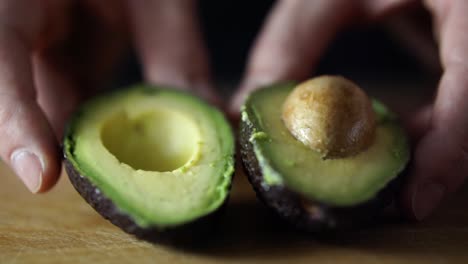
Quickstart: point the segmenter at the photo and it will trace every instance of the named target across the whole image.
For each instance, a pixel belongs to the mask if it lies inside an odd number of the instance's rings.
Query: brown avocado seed
[[[324,159],[343,158],[358,154],[368,148],[374,140],[376,125],[375,116],[370,99],[356,84],[340,76],[321,76],[299,84],[289,95],[283,104],[282,119],[286,127],[295,138],[313,150],[321,154]]]

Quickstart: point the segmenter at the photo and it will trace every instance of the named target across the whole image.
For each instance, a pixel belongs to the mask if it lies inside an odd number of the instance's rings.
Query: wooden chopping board
[[[231,199],[226,211],[221,232],[221,241],[208,248],[197,250],[188,250],[140,241],[118,229],[102,218],[80,197],[70,184],[67,177],[62,177],[61,181],[50,193],[39,195],[31,195],[4,164],[0,164],[0,264],[25,263],[171,263],[309,263],[383,263],[468,263],[468,211],[466,205],[468,198],[468,191],[463,191],[449,201],[428,221],[418,224],[403,223],[395,220],[330,241],[319,240],[309,235],[300,234],[287,228],[267,211],[256,199],[243,175],[236,176]]]

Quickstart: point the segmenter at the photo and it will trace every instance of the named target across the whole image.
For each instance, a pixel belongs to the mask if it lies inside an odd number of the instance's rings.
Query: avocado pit
[[[375,137],[376,123],[371,101],[365,93],[354,83],[340,76],[322,76],[310,80],[296,86],[284,102],[282,110],[282,119],[286,127],[295,138],[313,150],[321,154],[324,159],[349,157],[357,154],[367,149],[372,143]]]

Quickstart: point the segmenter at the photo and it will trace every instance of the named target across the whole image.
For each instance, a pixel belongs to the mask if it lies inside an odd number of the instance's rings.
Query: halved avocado
[[[178,231],[205,221],[225,203],[228,197],[234,166],[234,140],[229,124],[218,110],[197,98],[186,93],[170,89],[141,85],[118,91],[95,98],[83,105],[73,117],[66,132],[63,144],[66,169],[72,183],[76,189],[90,205],[104,217],[127,232],[151,239],[152,235]]]
[[[282,105],[296,85],[292,83],[272,85],[252,92],[241,109],[240,138],[241,155],[246,172],[259,198],[283,218],[302,229],[315,232],[328,231],[358,226],[367,223],[392,201],[398,184],[397,178],[403,171],[409,159],[409,149],[405,133],[398,123],[394,115],[381,103],[373,98],[372,105],[376,119],[375,139],[367,149],[358,154],[343,158],[325,159],[322,154],[312,150],[294,137],[286,127],[282,119]]]

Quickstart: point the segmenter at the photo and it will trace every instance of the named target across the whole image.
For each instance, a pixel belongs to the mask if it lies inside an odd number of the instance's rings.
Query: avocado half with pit
[[[66,170],[72,183],[76,189],[91,206],[104,217],[127,232],[151,239],[151,236],[178,232],[207,221],[227,201],[234,169],[234,142],[232,132],[228,123],[220,111],[197,98],[181,91],[141,85],[100,96],[84,104],[73,117],[67,129],[63,144]]]
[[[339,76],[324,76],[316,78],[297,86],[293,83],[271,85],[258,90],[250,94],[241,110],[240,137],[241,156],[247,175],[259,198],[283,218],[299,228],[307,231],[318,232],[348,229],[368,224],[387,206],[392,202],[398,187],[399,180],[409,160],[409,148],[406,135],[393,113],[377,100],[365,98],[362,90],[356,90],[355,84]],[[374,129],[369,131],[368,126]]]

